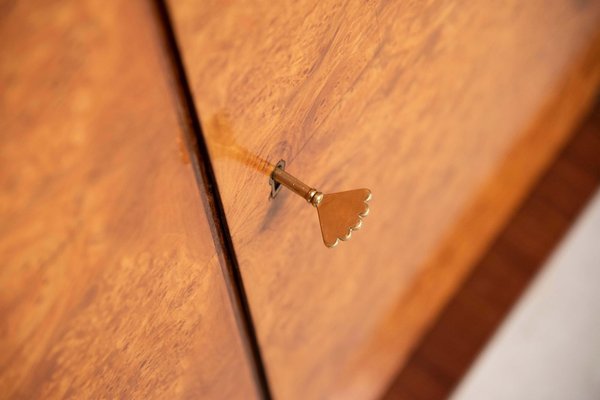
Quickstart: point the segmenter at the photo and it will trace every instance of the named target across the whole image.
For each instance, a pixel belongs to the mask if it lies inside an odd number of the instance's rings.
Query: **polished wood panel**
[[[529,196],[512,217],[457,293],[447,305],[434,325],[425,336],[391,387],[385,398],[390,399],[424,400],[445,399],[460,381],[480,351],[490,338],[572,224],[588,201],[600,187],[600,105],[598,101],[594,110],[580,129],[534,188]]]
[[[146,1],[111,2],[73,1],[3,2],[0,14],[0,332],[0,398],[28,398],[252,398],[256,392],[221,271],[221,255],[215,247],[202,199],[209,194],[198,189],[178,113],[179,101],[174,88],[155,8]]]
[[[217,178],[273,392],[277,398],[372,398],[380,394],[439,311],[565,141],[595,92],[599,77],[600,2],[510,0],[495,8],[486,1],[350,1],[344,3],[320,0],[224,2],[185,0],[169,3]],[[332,192],[364,187],[372,189],[371,214],[351,241],[331,250],[322,246],[315,210],[286,190],[270,202],[268,176],[278,159],[286,159],[289,172],[324,191]]]

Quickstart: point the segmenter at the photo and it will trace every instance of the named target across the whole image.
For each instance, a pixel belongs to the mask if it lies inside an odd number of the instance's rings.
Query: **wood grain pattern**
[[[423,338],[390,388],[385,398],[391,400],[403,399],[412,400],[446,399],[465,374],[471,364],[540,269],[573,222],[600,185],[600,103],[596,102],[595,108],[586,121],[533,189],[528,197],[511,218],[456,294],[447,305],[436,322]]]
[[[0,398],[253,398],[256,393],[220,269],[221,257],[215,247],[201,197],[183,139],[184,130],[177,120],[178,98],[170,84],[169,69],[154,8],[145,1],[115,2],[87,1],[54,1],[3,2],[0,17],[0,205]]]
[[[599,54],[600,3],[588,1],[508,1],[495,8],[486,1],[417,1],[413,2],[300,0],[294,1],[205,2],[185,0],[170,2],[181,47],[212,158],[272,387],[276,398],[373,398],[380,393],[448,299],[534,182],[563,145],[594,94],[600,77]],[[283,191],[275,201],[269,201],[268,173],[280,158],[287,159],[289,171],[311,185],[332,192],[364,187],[372,189],[371,213],[360,231],[334,251],[322,247],[315,211],[294,195]]]

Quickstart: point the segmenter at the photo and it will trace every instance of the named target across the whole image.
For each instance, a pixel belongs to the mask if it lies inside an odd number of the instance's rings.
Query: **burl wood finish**
[[[177,115],[178,100],[171,85],[161,35],[153,7],[145,1],[112,2],[75,0],[55,2],[39,1],[3,2],[0,14],[0,236],[0,399],[36,398],[253,398],[254,386],[230,306],[210,228],[196,182]]]
[[[273,392],[279,399],[334,398],[373,398],[381,392],[428,325],[565,140],[598,86],[600,1],[506,1],[496,8],[487,1],[348,1],[319,0],[220,2],[184,0],[169,3],[214,166]],[[274,201],[269,200],[268,174],[279,159],[286,159],[288,171],[325,192],[365,187],[372,189],[371,213],[353,239],[333,250],[322,246],[315,209],[285,190]]]

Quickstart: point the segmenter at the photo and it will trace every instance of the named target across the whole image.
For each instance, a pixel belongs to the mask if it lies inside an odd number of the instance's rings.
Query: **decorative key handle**
[[[341,240],[345,241],[351,238],[352,232],[361,228],[364,219],[369,213],[369,207],[367,203],[371,198],[371,193],[369,189],[359,189],[329,194],[325,194],[305,184],[285,171],[285,160],[280,160],[271,176],[272,197],[276,196],[282,185],[304,198],[317,209],[324,244],[328,247],[335,247]]]

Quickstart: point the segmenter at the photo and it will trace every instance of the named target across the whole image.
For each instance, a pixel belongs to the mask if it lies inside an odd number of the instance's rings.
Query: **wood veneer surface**
[[[590,102],[598,82],[600,3],[591,1],[509,1],[493,8],[488,1],[341,2],[320,0],[224,2],[169,1],[174,24],[213,163],[272,389],[276,398],[372,398],[380,394],[439,311],[565,141]],[[285,189],[275,200],[269,200],[268,176],[278,159],[286,159],[289,172],[326,192],[365,187],[372,189],[371,213],[352,240],[331,251],[322,245],[315,210]]]
[[[256,393],[219,265],[222,257],[215,247],[201,197],[208,194],[199,191],[185,144],[184,131],[177,118],[178,98],[171,84],[169,66],[154,6],[144,1],[111,2],[81,1],[51,1],[3,2],[0,14],[0,259],[0,398],[253,398]]]

